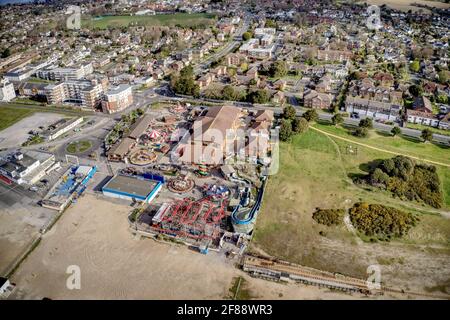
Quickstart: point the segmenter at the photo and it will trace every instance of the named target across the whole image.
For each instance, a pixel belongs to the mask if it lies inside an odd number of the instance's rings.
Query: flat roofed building
[[[83,64],[79,66],[70,68],[59,68],[47,69],[41,70],[36,73],[37,77],[48,80],[58,81],[71,80],[78,80],[83,78],[88,75],[93,73],[93,67],[92,63],[86,63],[88,64]]]
[[[58,137],[74,128],[83,122],[83,117],[79,117],[81,118],[66,119],[62,119],[57,122],[49,127],[48,129],[44,131],[42,135],[49,141],[56,139]]]
[[[45,87],[45,93],[49,104],[58,104],[68,102],[79,104],[83,107],[88,108],[95,108],[101,103],[101,99],[103,92],[103,86],[96,80],[76,80],[72,81],[66,81],[56,84],[51,84]]]
[[[102,191],[104,195],[116,198],[128,200],[133,201],[138,201],[148,203],[157,195],[163,185],[161,181],[146,179],[142,177],[130,176],[122,175],[120,174],[115,176],[103,186]]]
[[[0,161],[0,174],[20,185],[24,184],[31,185],[35,183],[45,175],[47,170],[55,163],[55,157],[53,154],[34,151],[27,151],[26,153],[18,152],[7,155]]]

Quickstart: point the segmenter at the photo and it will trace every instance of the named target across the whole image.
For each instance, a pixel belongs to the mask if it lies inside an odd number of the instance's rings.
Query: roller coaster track
[[[407,291],[400,289],[382,285],[376,289],[369,289],[367,282],[362,279],[345,276],[290,263],[284,261],[274,260],[248,255],[243,256],[242,265],[243,269],[251,274],[265,278],[280,279],[278,275],[288,275],[292,280],[305,283],[348,291],[352,291],[361,292],[367,294],[393,293],[410,296],[426,297],[436,299],[450,299],[450,295],[444,294],[437,294],[422,292]]]

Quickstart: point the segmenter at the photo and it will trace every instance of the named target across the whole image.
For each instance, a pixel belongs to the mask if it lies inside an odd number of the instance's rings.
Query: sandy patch
[[[45,235],[40,244],[20,267],[11,280],[17,284],[17,288],[11,299],[40,299],[44,297],[55,299],[222,299],[227,296],[234,277],[241,275],[247,279],[249,288],[255,298],[276,299],[342,299],[363,297],[358,295],[353,296],[315,287],[292,284],[286,285],[252,278],[238,269],[222,255],[214,253],[203,255],[190,251],[186,247],[159,243],[149,239],[139,240],[133,237],[127,229],[126,216],[130,209],[129,205],[113,203],[104,198],[86,193],[75,205],[66,211],[51,231]],[[69,276],[65,271],[69,265],[78,265],[81,271],[81,290],[67,290],[66,281]]]

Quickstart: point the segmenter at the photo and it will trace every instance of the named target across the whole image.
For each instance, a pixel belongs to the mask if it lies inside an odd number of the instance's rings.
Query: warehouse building
[[[137,201],[146,203],[150,203],[154,199],[161,189],[164,182],[164,177],[154,175],[132,176],[119,174],[115,176],[103,186],[102,191],[105,196],[132,201]]]

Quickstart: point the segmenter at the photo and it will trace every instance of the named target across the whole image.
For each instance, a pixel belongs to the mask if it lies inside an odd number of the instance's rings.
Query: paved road
[[[210,64],[231,52],[240,45],[243,33],[247,31],[250,25],[250,21],[248,17],[246,17],[243,23],[235,32],[232,36],[234,40],[230,42],[223,47],[217,52],[213,54],[206,59],[200,63],[194,66],[194,73],[198,75],[208,68]]]

